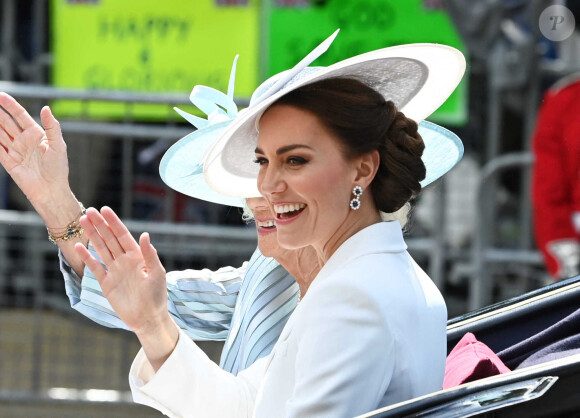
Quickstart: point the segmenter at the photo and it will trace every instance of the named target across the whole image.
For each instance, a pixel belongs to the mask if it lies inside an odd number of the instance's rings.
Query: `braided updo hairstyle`
[[[347,78],[330,78],[298,88],[279,99],[276,103],[290,105],[312,113],[341,140],[343,153],[346,159],[357,157],[377,149],[380,155],[380,166],[370,186],[375,205],[379,211],[389,213],[396,212],[421,191],[420,181],[425,178],[426,172],[421,156],[425,147],[416,122],[408,118],[396,108],[393,102],[385,100],[383,96],[359,80]]]

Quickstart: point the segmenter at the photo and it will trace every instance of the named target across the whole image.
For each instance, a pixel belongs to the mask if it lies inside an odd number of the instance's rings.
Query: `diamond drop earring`
[[[353,190],[353,193],[355,197],[350,201],[350,208],[353,210],[357,210],[359,209],[361,204],[360,200],[360,196],[363,194],[363,190],[361,186],[355,186]]]

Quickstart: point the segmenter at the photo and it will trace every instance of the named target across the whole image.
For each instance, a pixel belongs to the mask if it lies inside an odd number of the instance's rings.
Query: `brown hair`
[[[347,78],[330,78],[298,88],[279,99],[275,104],[287,104],[311,112],[332,132],[342,140],[345,158],[356,157],[375,150],[380,152],[380,165],[377,173],[370,186],[375,205],[380,211],[390,213],[397,211],[421,190],[420,181],[425,178],[426,171],[421,156],[425,147],[416,122],[408,118],[396,108],[393,102],[385,100],[382,95],[359,80]]]

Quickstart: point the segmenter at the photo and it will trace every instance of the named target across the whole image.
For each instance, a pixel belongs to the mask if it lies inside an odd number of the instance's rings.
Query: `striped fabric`
[[[258,359],[269,354],[280,334],[289,316],[296,306],[299,297],[298,286],[292,276],[273,259],[263,256],[257,248],[250,260],[240,268],[224,267],[214,272],[208,269],[168,272],[167,277],[168,309],[177,325],[193,340],[226,340],[220,363],[222,368],[235,374],[249,366]],[[104,326],[130,330],[116,314],[103,294],[96,278],[89,269],[85,269],[82,281],[59,251],[60,268],[64,277],[66,293],[73,308],[90,319]],[[89,251],[98,258],[93,246],[89,244]]]
[[[299,300],[299,288],[294,278],[274,259],[265,257],[257,249],[249,262],[246,275],[243,281],[234,312],[229,334],[223,348],[220,365],[223,369],[236,374],[248,367],[257,360],[269,354],[277,340],[290,315],[294,310]]]

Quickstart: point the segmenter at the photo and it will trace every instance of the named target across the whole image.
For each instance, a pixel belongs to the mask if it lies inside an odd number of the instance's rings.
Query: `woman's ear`
[[[378,150],[373,150],[373,151],[366,153],[359,157],[355,159],[356,176],[354,180],[354,184],[359,185],[365,189],[370,185],[376,174],[380,165],[380,155]]]

